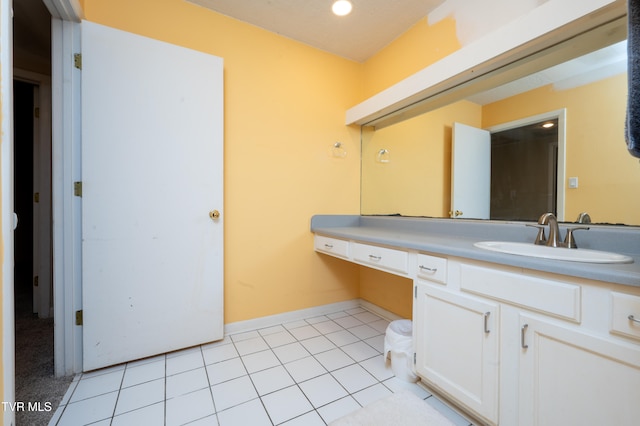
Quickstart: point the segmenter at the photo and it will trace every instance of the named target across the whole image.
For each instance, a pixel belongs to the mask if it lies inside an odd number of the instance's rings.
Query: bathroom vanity
[[[413,280],[414,367],[423,382],[484,423],[493,425],[610,424],[628,425],[636,423],[640,413],[640,228],[595,226],[577,236],[579,247],[621,253],[632,257],[633,263],[601,264],[545,259],[494,252],[475,247],[474,243],[491,240],[533,243],[537,230],[516,222],[496,222],[400,217],[319,215],[312,218],[311,227],[316,251]]]

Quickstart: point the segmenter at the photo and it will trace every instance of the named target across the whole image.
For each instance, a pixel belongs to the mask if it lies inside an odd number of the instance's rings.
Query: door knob
[[[219,211],[214,209],[215,210],[210,211],[209,214],[210,218],[213,220],[218,219],[220,217],[220,213]]]
[[[450,217],[457,217],[462,215],[463,213],[462,211],[458,210],[454,211],[456,212],[450,211],[449,212]]]

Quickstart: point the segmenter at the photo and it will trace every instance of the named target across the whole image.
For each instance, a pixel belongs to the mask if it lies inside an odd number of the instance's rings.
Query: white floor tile
[[[360,362],[360,366],[364,368],[371,374],[379,381],[384,381],[394,376],[391,366],[391,362],[385,362],[385,359],[383,355],[378,355],[378,356],[370,358]]]
[[[332,372],[332,374],[345,389],[350,393],[354,393],[365,388],[373,385],[378,382],[374,377],[358,364],[355,364]]]
[[[110,418],[113,414],[118,394],[117,391],[67,404],[59,423],[58,426],[71,426],[84,425],[106,419]]]
[[[361,408],[359,404],[350,396],[346,396],[348,397],[343,398],[318,409],[319,414],[321,415],[325,422],[329,423],[351,413],[356,410]]]
[[[268,345],[273,348],[296,342],[296,339],[287,331],[283,331],[271,334],[263,336]]]
[[[263,336],[263,337],[269,335],[281,332],[286,330],[282,325],[278,325],[276,326],[269,327],[262,329],[258,330],[259,334]]]
[[[336,347],[333,343],[324,336],[320,336],[305,340],[304,339],[301,343],[311,354],[315,354],[326,351],[332,349]]]
[[[294,385],[295,383],[287,371],[283,366],[278,366],[252,374],[250,376],[259,395],[263,395]]]
[[[386,330],[389,324],[389,321],[382,319],[378,320],[367,324],[369,325],[369,326],[375,329],[381,333],[382,334],[386,333]]]
[[[358,338],[363,340],[381,334],[377,330],[365,324],[362,325],[353,327],[349,329],[349,333],[350,332]]]
[[[215,346],[203,347],[203,355],[206,365],[207,365],[227,360],[238,357],[239,355],[234,345],[232,344],[226,344]]]
[[[182,425],[199,419],[213,415],[215,412],[210,389],[208,388],[170,399],[166,400],[166,426]]]
[[[323,334],[327,334],[329,333],[343,330],[344,328],[332,320],[322,322],[314,324],[313,323],[313,327]]]
[[[323,315],[321,316],[319,316],[306,319],[306,322],[310,324],[315,324],[320,322],[324,322],[330,319],[327,316]]]
[[[316,408],[320,407],[348,395],[347,393],[340,383],[329,374],[326,374],[298,384],[299,386],[312,404]]]
[[[126,388],[121,389],[117,401],[115,415],[121,414],[155,404],[165,400],[165,387],[164,378],[153,381],[144,383]]]
[[[259,426],[263,425],[267,426],[271,426],[272,424],[262,404],[258,398],[236,406],[217,413],[219,426]]]
[[[300,327],[289,330],[292,335],[299,341],[315,337],[320,335],[320,332],[310,325]]]
[[[153,425],[160,425],[164,424],[165,412],[164,401],[119,415],[114,416],[111,426],[135,426],[144,424]]]
[[[353,343],[359,340],[357,337],[346,330],[336,332],[327,334],[326,337],[337,346],[342,346]]]
[[[253,353],[242,357],[242,360],[248,373],[252,373],[276,366],[281,364],[275,354],[270,350]]]
[[[243,340],[234,343],[238,352],[241,356],[265,350],[269,348],[267,344],[261,336],[256,337]]]
[[[258,395],[251,381],[248,376],[244,376],[211,387],[216,409],[218,412],[257,398]]]
[[[327,373],[327,371],[314,357],[306,357],[284,365],[285,367],[295,381],[299,383],[304,381]]]
[[[247,372],[240,358],[234,358],[229,360],[209,365],[206,368],[210,384],[212,385],[220,383],[246,375]]]
[[[177,352],[167,356],[166,363],[166,375],[168,376],[199,368],[204,367],[204,361],[201,349],[202,348],[198,347],[196,348],[192,348],[188,350]]]
[[[94,426],[151,424],[205,426],[261,425],[320,426],[398,391],[407,389],[434,406],[457,425],[469,426],[468,420],[438,400],[418,384],[405,382],[394,377],[390,365],[382,355],[386,328],[389,322],[360,307],[228,336],[221,341],[145,359],[76,376],[55,413],[52,425],[71,426],[90,423]]]
[[[384,341],[385,337],[384,335],[381,335],[366,339],[363,341],[373,348],[379,353],[382,354],[384,351]]]
[[[87,376],[88,378],[83,375],[70,399],[71,403],[103,394],[117,391],[121,386],[124,373],[124,368],[112,372],[104,374]]]
[[[362,361],[379,355],[377,351],[373,348],[364,342],[359,341],[354,343],[343,346],[341,348],[344,352],[357,362],[361,362]]]
[[[311,354],[298,342],[289,344],[272,349],[278,358],[283,364],[306,357]]]
[[[296,386],[289,387],[262,397],[262,400],[270,417],[274,424],[279,424],[313,410],[313,408],[301,390]]]
[[[163,378],[165,377],[165,360],[163,356],[161,358],[154,361],[140,364],[129,364],[125,371],[122,386],[124,388]]]
[[[312,411],[297,417],[296,417],[282,424],[282,426],[325,426],[325,423],[320,416],[316,411]]]
[[[209,387],[209,382],[207,377],[207,373],[204,367],[202,367],[197,369],[166,377],[166,398],[168,399],[176,397]]]
[[[349,365],[354,364],[354,360],[346,354],[341,349],[337,348],[335,349],[317,354],[315,357],[328,371],[332,371]]]
[[[354,317],[350,315],[347,316],[335,319],[333,320],[344,328],[349,328],[364,324],[361,321]]]
[[[353,316],[359,320],[366,324],[377,321],[382,320],[379,316],[372,313],[368,311],[364,311],[364,312],[353,314],[351,315]]]

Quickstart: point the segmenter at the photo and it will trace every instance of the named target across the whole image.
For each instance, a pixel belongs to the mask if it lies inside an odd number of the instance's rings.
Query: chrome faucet
[[[538,224],[541,225],[548,225],[549,229],[549,235],[544,244],[551,247],[566,247],[560,240],[560,233],[559,228],[556,217],[553,213],[545,213],[539,217]]]
[[[591,219],[589,214],[586,212],[581,212],[578,216],[577,220],[575,221],[578,223],[582,223],[587,224],[591,223]]]
[[[577,248],[573,234],[573,231],[578,230],[588,230],[589,227],[580,226],[574,227],[567,227],[566,234],[564,241],[561,241],[561,237],[557,219],[553,213],[545,213],[539,217],[538,225],[530,225],[539,229],[534,245],[544,245],[552,247]],[[548,225],[549,233],[549,237],[546,239],[544,230],[546,225]]]

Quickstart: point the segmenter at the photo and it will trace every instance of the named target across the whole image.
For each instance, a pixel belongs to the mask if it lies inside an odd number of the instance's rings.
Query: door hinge
[[[75,312],[75,325],[79,325],[77,326],[83,325],[83,310],[79,310]]]
[[[39,192],[35,192],[37,193],[34,193],[34,201],[35,203],[39,203],[39,196],[40,196]]]
[[[80,181],[76,181],[78,182],[74,182],[74,195],[80,197],[82,197],[82,182]]]
[[[34,110],[34,116],[35,118],[39,118],[40,116],[40,109],[39,107],[35,107]]]
[[[34,287],[38,287],[39,283],[39,276],[35,275],[37,276],[34,276]]]
[[[80,53],[75,53],[74,56],[74,64],[75,68],[82,70],[82,54]]]

